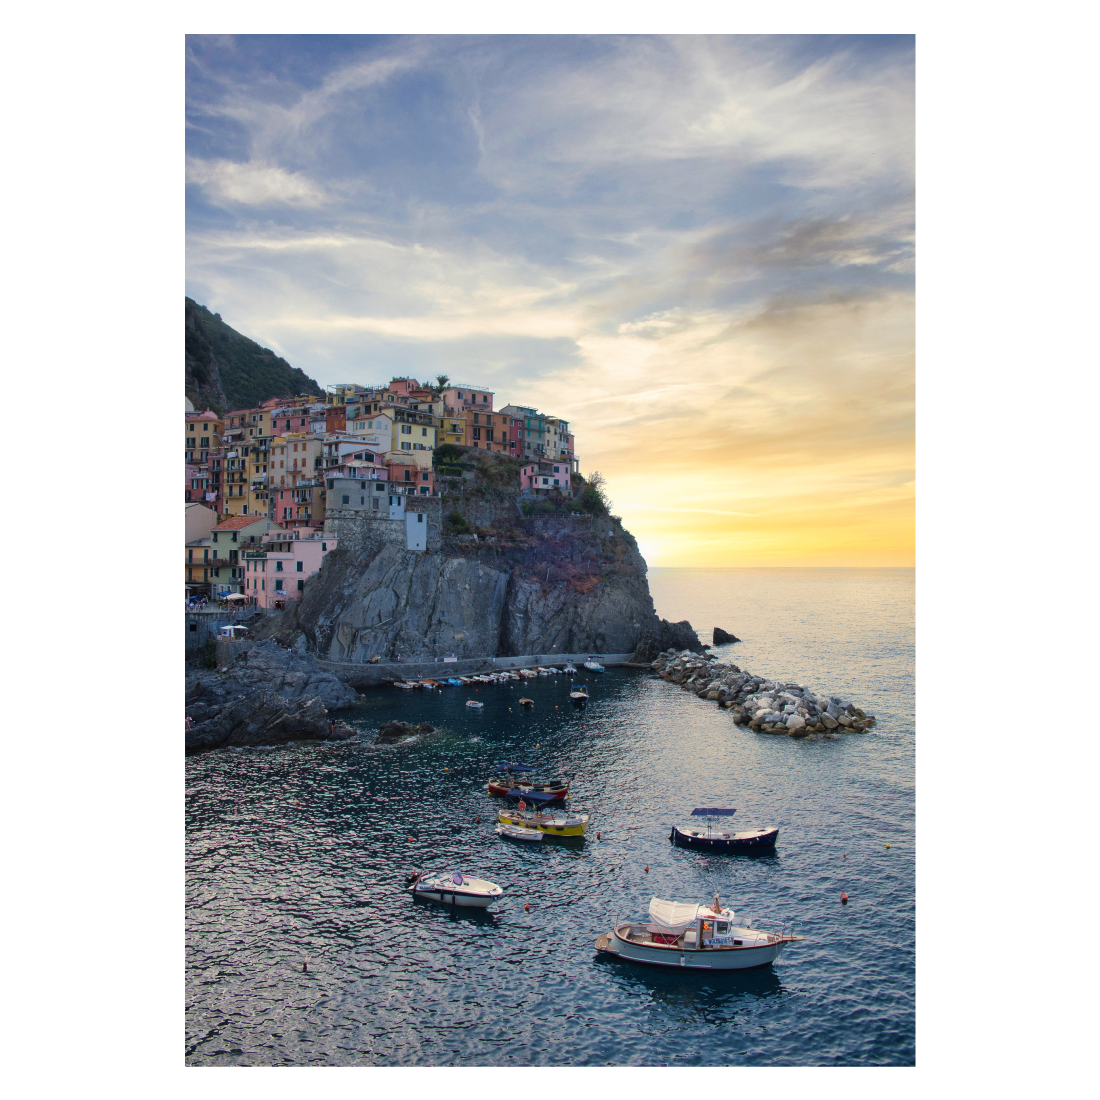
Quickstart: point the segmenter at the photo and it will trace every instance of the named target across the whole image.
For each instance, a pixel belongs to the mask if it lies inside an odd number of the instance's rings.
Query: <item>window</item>
[[[297,591],[304,591],[304,579],[299,579],[297,582]]]
[[[300,560],[296,562],[296,572],[304,572],[304,562]]]
[[[427,436],[427,428],[422,428],[422,436]]]
[[[193,562],[193,550],[188,548],[187,555],[187,560],[189,564]]]
[[[327,550],[327,543],[323,542],[322,543],[322,552],[328,551]]]
[[[365,504],[365,497],[361,495],[360,502],[361,505]]]
[[[482,395],[482,400],[483,404],[488,402],[488,396],[486,395]]]
[[[406,450],[412,450],[412,444],[407,442],[401,442],[401,449]]]
[[[342,504],[346,505],[350,503],[350,497],[347,495],[343,495],[342,500]]]
[[[385,486],[379,483],[375,485],[375,492],[384,492]]]
[[[417,520],[417,522],[422,524],[424,522],[424,518],[422,513],[418,513]]]
[[[283,571],[283,564],[282,560],[276,560],[276,571]]]
[[[280,578],[275,581],[275,591],[283,591],[283,582]]]
[[[401,434],[412,434],[412,429],[410,425],[406,425],[402,424],[401,427]]]
[[[474,423],[479,425],[480,421],[480,417],[478,413],[474,413],[473,415]]]
[[[481,428],[475,428],[472,430],[473,438],[476,439],[481,439]]]
[[[423,481],[429,481],[429,472],[425,471],[421,475]]]
[[[203,561],[206,562],[209,560],[209,549],[204,547],[203,554]]]
[[[407,469],[404,472],[404,480],[407,481],[412,480],[411,475],[411,471]]]

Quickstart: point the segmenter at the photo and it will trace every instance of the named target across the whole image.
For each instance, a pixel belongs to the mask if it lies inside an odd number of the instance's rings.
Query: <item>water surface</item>
[[[587,677],[594,699],[582,715],[568,707],[566,678],[423,693],[376,690],[351,721],[367,732],[361,742],[219,752],[187,759],[187,1064],[196,1065],[901,1065],[914,1064],[914,845],[911,570],[652,570],[650,583],[660,615],[691,620],[706,639],[717,624],[744,640],[719,650],[750,670],[847,696],[880,718],[874,733],[807,742],[749,732],[716,707],[635,670]],[[718,975],[663,972],[594,956],[593,940],[617,920],[644,916],[651,896],[706,902],[715,891],[740,914],[798,919],[804,937],[770,970]],[[516,758],[574,777],[574,805],[594,815],[587,839],[528,847],[497,839],[484,781],[493,764]],[[697,805],[736,805],[738,827],[779,824],[780,843],[772,856],[730,857],[672,848],[667,833]],[[474,871],[509,888],[487,914],[466,914],[411,900],[402,888],[407,871],[422,866]],[[365,737],[391,716],[438,725],[440,733],[399,747],[371,747]],[[520,694],[536,700],[533,713],[518,707]],[[471,696],[486,703],[481,713],[463,706]]]

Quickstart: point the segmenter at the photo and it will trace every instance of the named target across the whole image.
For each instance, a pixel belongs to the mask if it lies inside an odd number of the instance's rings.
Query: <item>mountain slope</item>
[[[320,396],[324,391],[318,382],[259,344],[235,330],[204,306],[186,297],[187,334],[187,395],[198,408],[217,402],[217,394],[211,396],[210,377],[217,377],[228,409],[251,408],[272,397],[288,397],[306,393]],[[209,346],[208,358],[204,358],[203,340]],[[192,395],[193,380],[199,399]],[[199,376],[205,374],[208,380],[202,383]]]

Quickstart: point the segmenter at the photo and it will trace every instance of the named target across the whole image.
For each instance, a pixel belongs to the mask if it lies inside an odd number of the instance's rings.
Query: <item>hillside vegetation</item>
[[[229,326],[216,314],[189,298],[185,298],[185,391],[197,409],[209,407],[220,414],[232,409],[254,407],[270,397],[289,397],[305,393],[320,396],[324,391],[318,382],[271,351]]]

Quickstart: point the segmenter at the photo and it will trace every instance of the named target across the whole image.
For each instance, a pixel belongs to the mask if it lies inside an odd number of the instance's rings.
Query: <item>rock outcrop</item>
[[[282,649],[270,641],[258,644],[240,655],[228,669],[189,672],[186,683],[186,715],[190,720],[186,735],[186,751],[192,753],[224,747],[280,743],[300,739],[346,739],[356,735],[356,731],[329,716],[329,710],[351,706],[359,699],[353,690],[330,673],[321,670],[312,656]]]
[[[731,662],[701,657],[685,649],[678,653],[669,649],[651,662],[652,669],[663,679],[730,710],[735,721],[761,732],[783,734],[798,739],[815,734],[832,737],[836,732],[865,732],[876,724],[876,718],[836,695],[825,696],[804,685],[789,683],[781,684],[743,671]]]
[[[702,654],[705,648],[701,643],[696,632],[686,620],[674,624],[662,619],[650,625],[639,638],[632,660],[641,663],[649,662],[667,650],[686,650],[696,653]]]
[[[258,630],[288,645],[302,644],[322,659],[361,662],[376,656],[385,659],[430,660],[453,655],[460,659],[578,652],[633,653],[644,637],[655,654],[670,645],[703,650],[689,623],[670,624],[656,617],[646,578],[646,566],[633,538],[615,517],[522,517],[513,510],[508,529],[466,540],[445,539],[441,553],[420,553],[385,543],[347,549],[343,541],[318,575],[307,583],[303,598],[280,617],[269,620]]]
[[[396,720],[392,720],[383,724],[379,729],[378,735],[372,743],[385,745],[396,744],[414,737],[435,732],[435,728],[428,723],[412,724]]]
[[[741,640],[731,633],[727,632],[721,628],[713,627],[712,645],[718,645],[738,642]]]

